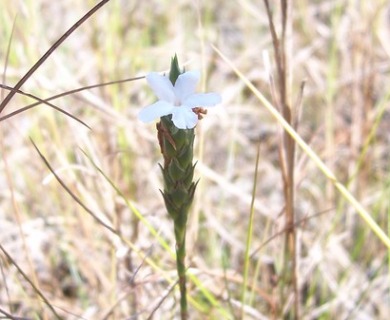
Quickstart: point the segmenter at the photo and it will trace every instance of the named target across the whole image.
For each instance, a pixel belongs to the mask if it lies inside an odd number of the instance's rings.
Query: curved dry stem
[[[2,84],[0,84],[0,88],[7,89],[5,90],[10,90],[11,92],[15,92],[22,95],[29,97],[49,106],[54,109],[66,115],[71,118],[80,123],[89,129],[91,129],[87,124],[75,116],[74,116],[68,112],[48,102],[47,101],[29,93],[26,93],[18,89]],[[9,116],[7,117],[2,117],[0,118],[0,122],[5,120],[6,119],[10,118]]]
[[[54,316],[58,319],[63,319],[56,311],[45,296],[41,290],[33,283],[28,276],[20,267],[4,247],[0,244],[0,249],[7,258],[18,271],[22,276],[31,286],[34,290],[45,303],[52,312]]]
[[[117,84],[138,80],[145,78],[145,76],[140,76],[138,77],[130,78],[103,83],[86,86],[70,90],[50,97],[45,99],[40,99],[32,95],[26,94],[21,92],[23,91],[18,90],[20,94],[26,95],[38,100],[38,102],[31,104],[16,110],[0,118],[0,122],[10,118],[16,115],[33,108],[42,104],[47,104],[51,106],[48,102],[59,98],[67,96],[87,90]],[[1,87],[5,86],[0,84],[0,88]]]

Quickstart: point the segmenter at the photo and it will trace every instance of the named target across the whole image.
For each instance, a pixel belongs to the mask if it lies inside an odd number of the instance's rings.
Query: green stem
[[[185,244],[186,226],[180,224],[175,221],[175,225],[176,249],[176,256],[177,270],[179,279],[180,297],[180,306],[181,320],[187,320],[188,316],[186,281],[186,272],[185,261],[186,251]]]

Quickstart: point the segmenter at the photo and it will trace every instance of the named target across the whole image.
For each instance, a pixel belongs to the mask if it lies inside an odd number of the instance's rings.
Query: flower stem
[[[186,282],[186,271],[185,262],[186,250],[185,245],[186,243],[185,238],[185,234],[186,228],[183,230],[182,226],[180,226],[175,223],[176,247],[176,257],[177,271],[179,279],[180,297],[180,308],[181,320],[186,320],[188,317],[187,297]],[[177,229],[180,232],[176,232]]]

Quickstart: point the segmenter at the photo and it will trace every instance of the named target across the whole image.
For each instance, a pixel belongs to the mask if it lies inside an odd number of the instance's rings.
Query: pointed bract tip
[[[180,74],[182,73],[179,67],[178,59],[176,54],[175,54],[171,61],[171,65],[169,74],[169,78],[172,84],[175,85],[175,83]]]

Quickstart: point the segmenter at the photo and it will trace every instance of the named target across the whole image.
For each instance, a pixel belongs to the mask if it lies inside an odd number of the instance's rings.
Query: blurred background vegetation
[[[172,225],[167,216],[159,189],[162,185],[159,163],[161,158],[154,124],[146,125],[137,120],[138,110],[156,100],[144,79],[85,90],[50,101],[86,123],[91,129],[45,105],[40,105],[8,118],[9,114],[36,101],[20,94],[16,95],[1,113],[0,132],[0,314],[31,319],[175,319],[179,315],[178,292],[172,289],[176,279]],[[279,157],[281,128],[268,112],[213,49],[212,44],[225,54],[265,96],[272,100],[269,73],[275,73],[271,35],[263,1],[236,0],[226,1],[157,0],[139,1],[111,0],[66,39],[20,89],[43,99],[77,88],[141,76],[153,71],[166,71],[175,52],[187,70],[202,70],[202,81],[198,90],[220,92],[224,103],[210,111],[197,127],[196,152],[196,175],[200,180],[188,227],[188,273],[195,275],[189,287],[191,319],[278,319],[290,313],[294,291],[280,280],[284,254],[284,199]],[[301,84],[305,84],[299,115],[299,133],[337,175],[384,230],[389,233],[390,193],[390,6],[388,0],[362,1],[293,0],[291,23],[293,31],[288,40],[291,72],[291,102],[299,100]],[[298,148],[295,169],[295,195],[298,279],[302,319],[386,319],[390,317],[389,252],[308,158]],[[0,51],[2,84],[14,86],[59,37],[99,1],[77,1],[19,0],[2,2],[0,13]],[[241,302],[244,258],[252,197],[255,210],[246,300]],[[57,180],[31,142],[30,137],[71,193],[85,206],[80,206]],[[276,29],[280,31],[280,2],[271,2]],[[264,51],[271,55],[271,71],[263,59]],[[260,142],[259,170],[255,173],[256,151]],[[254,175],[258,178],[256,193],[252,195]],[[9,93],[4,89],[1,93],[2,99]]]

